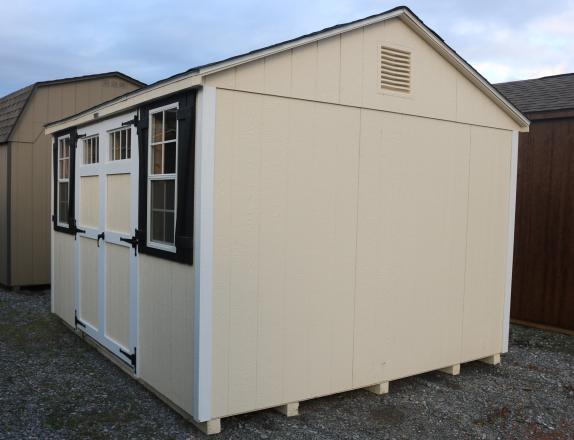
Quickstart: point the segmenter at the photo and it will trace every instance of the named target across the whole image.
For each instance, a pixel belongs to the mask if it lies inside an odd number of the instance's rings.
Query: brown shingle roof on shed
[[[574,109],[574,73],[565,74],[543,77],[535,79],[517,81],[495,84],[494,86],[523,113],[559,110]]]
[[[11,132],[34,89],[34,85],[31,85],[14,92],[4,97],[0,98],[0,144],[7,142]]]
[[[59,84],[100,78],[110,76],[116,76],[141,86],[146,86],[146,84],[120,72],[108,72],[105,73],[89,75],[39,82],[33,84],[18,90],[0,98],[0,144],[8,142],[11,134],[18,121],[19,118],[25,108],[28,101],[35,89],[39,87]]]

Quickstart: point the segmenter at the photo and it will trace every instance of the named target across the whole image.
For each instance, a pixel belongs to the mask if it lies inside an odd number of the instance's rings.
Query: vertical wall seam
[[[352,349],[352,374],[351,381],[353,388],[355,385],[355,354],[356,326],[357,304],[357,289],[358,267],[358,254],[359,249],[358,245],[359,229],[359,215],[360,193],[360,183],[361,145],[362,122],[363,110],[359,110],[358,148],[357,157],[357,184],[356,195],[355,238],[355,254],[354,277],[353,308],[352,326],[353,330]]]
[[[263,143],[261,138],[261,134],[263,130],[263,101],[261,94],[258,98],[258,107],[259,111],[257,116],[258,122],[257,147],[259,151],[259,162],[257,180],[257,210],[258,214],[257,229],[257,256],[256,260],[257,266],[256,302],[257,308],[255,351],[255,387],[254,406],[257,407],[259,391],[258,387],[260,335],[260,280],[261,272],[260,268],[261,262],[261,231],[262,211],[261,207],[262,201],[261,191],[262,175],[263,149]]]
[[[472,152],[472,127],[468,127],[468,140],[469,144],[468,151],[469,152],[468,156],[467,177],[468,181],[467,186],[467,199],[466,214],[465,237],[465,249],[464,264],[463,287],[461,318],[461,330],[459,354],[459,358],[461,361],[463,357],[464,335],[464,324],[465,300],[467,293],[468,260],[469,246],[469,234],[471,190],[471,174]]]

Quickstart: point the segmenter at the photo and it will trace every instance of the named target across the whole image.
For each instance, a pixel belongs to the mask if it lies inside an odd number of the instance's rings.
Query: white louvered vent
[[[411,88],[411,53],[405,50],[384,46],[380,46],[380,86],[382,90],[388,90],[405,93],[409,93]]]

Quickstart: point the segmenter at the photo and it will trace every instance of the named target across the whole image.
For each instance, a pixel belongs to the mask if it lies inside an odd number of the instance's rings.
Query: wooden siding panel
[[[317,94],[316,99],[323,102],[339,103],[341,59],[341,39],[339,35],[328,39],[322,40],[317,43]]]
[[[488,356],[502,351],[502,333],[504,294],[506,279],[508,208],[510,184],[511,133],[506,131],[471,127],[471,150],[468,225],[466,261],[466,272],[463,321],[462,360],[467,361]]]
[[[231,68],[230,73],[218,72],[204,79],[206,84],[224,88],[332,103],[340,103],[372,109],[508,129],[519,129],[517,125],[507,114],[407,25],[399,19],[393,19],[380,23],[374,24],[339,35],[297,47],[287,51]],[[411,93],[404,93],[380,90],[380,45],[395,47],[411,52]],[[290,79],[287,74],[290,64],[291,68]],[[235,70],[235,81],[231,72]]]
[[[317,54],[317,44],[313,43],[292,50],[292,72],[291,76],[292,80],[290,96],[298,98],[314,100],[316,97],[316,93],[318,77]]]
[[[265,58],[265,92],[272,95],[286,96],[290,93],[291,83],[291,59],[292,61],[291,51],[287,51],[270,57]]]
[[[341,63],[340,100],[341,104],[347,105],[362,106],[363,70],[363,28],[361,28],[341,35]]]
[[[71,235],[53,232],[53,257],[56,264],[52,281],[51,291],[54,313],[65,321],[71,326],[75,326],[75,310],[76,306],[75,301],[75,272],[76,266],[74,237]]]
[[[138,348],[140,376],[143,380],[190,414],[192,413],[194,368],[194,358],[194,269],[188,266],[145,255],[139,255],[139,344]]]
[[[212,344],[213,355],[212,398],[212,408],[214,416],[228,414],[229,380],[229,336],[230,316],[232,241],[231,227],[232,215],[232,180],[234,137],[233,131],[228,127],[234,127],[235,110],[233,93],[219,90],[216,97],[217,107],[231,110],[218,113],[216,120],[216,140],[215,157],[216,171],[214,177],[214,208],[213,245],[214,249],[213,258],[213,312],[214,316],[213,339],[216,343]]]
[[[230,299],[229,410],[233,413],[241,412],[256,406],[257,392],[256,386],[257,344],[258,289],[259,263],[258,257],[259,237],[258,223],[260,200],[261,144],[260,136],[261,126],[261,104],[259,95],[243,94],[244,99],[235,103],[237,110],[234,115],[234,126],[227,128],[233,130],[234,138],[232,170],[232,187],[231,260]]]
[[[95,328],[99,329],[98,302],[98,250],[97,243],[92,239],[81,237],[77,238],[80,240],[80,260],[81,264],[80,271],[80,295],[79,318],[83,321],[87,322]]]
[[[115,175],[108,175],[106,187],[107,192],[106,213],[106,229],[131,235],[130,223],[131,174],[117,174]]]
[[[218,94],[215,191],[214,306],[222,305],[223,311],[214,310],[214,359],[228,363],[227,367],[215,364],[213,382],[218,391],[214,394],[213,417],[273,406],[299,399],[328,394],[352,386],[352,345],[355,235],[359,129],[359,110],[220,90]],[[217,394],[229,392],[227,410],[224,398]],[[229,310],[223,301],[227,296],[230,302]],[[229,353],[226,357],[220,347],[226,347]],[[228,385],[224,390],[220,381]]]
[[[79,211],[79,224],[82,226],[86,226],[99,229],[99,205],[100,201],[99,188],[99,176],[80,176],[80,189],[79,187],[80,195],[80,202],[78,207]]]
[[[33,226],[35,219],[31,217],[34,210],[34,176],[29,167],[34,164],[34,152],[32,144],[13,142],[11,150],[11,209],[9,210],[11,230],[10,250],[11,258],[11,285],[18,285],[35,284],[33,269],[34,251],[34,241]]]
[[[558,120],[534,121],[530,128],[530,133],[521,133],[519,141],[517,202],[512,295],[511,318],[567,329],[574,331],[574,276],[571,269],[574,258],[574,168],[574,118]]]
[[[423,372],[457,363],[460,356],[462,302],[464,287],[469,146],[468,128],[460,125],[405,116],[363,111],[359,195],[359,210],[356,307],[355,362],[354,386],[361,386]]]
[[[6,285],[9,283],[8,270],[9,261],[8,238],[8,198],[9,200],[8,193],[8,149],[10,148],[9,144],[0,145],[0,284]]]
[[[130,349],[129,340],[130,309],[129,294],[130,287],[129,272],[129,255],[132,249],[125,247],[110,243],[106,243],[105,247],[106,259],[105,287],[106,321],[105,335],[114,340],[128,350]]]

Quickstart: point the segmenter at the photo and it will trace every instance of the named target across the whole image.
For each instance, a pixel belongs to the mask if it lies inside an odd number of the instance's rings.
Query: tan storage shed
[[[11,286],[45,285],[50,283],[50,160],[51,156],[50,137],[43,134],[45,124],[53,120],[69,116],[146,85],[117,71],[101,74],[41,82],[36,83],[0,98],[0,284]]]
[[[133,375],[208,432],[218,432],[223,417],[273,407],[289,415],[296,413],[299,401],[363,387],[385,393],[389,381],[439,368],[456,375],[461,363],[481,359],[495,364],[507,349],[518,131],[528,130],[528,120],[407,8],[400,8],[216,63],[193,69],[46,127],[54,140],[53,311],[121,362],[131,366]],[[89,154],[94,143],[99,145],[99,158]],[[67,200],[58,199],[58,193],[73,195]],[[60,173],[70,165],[69,179]]]

